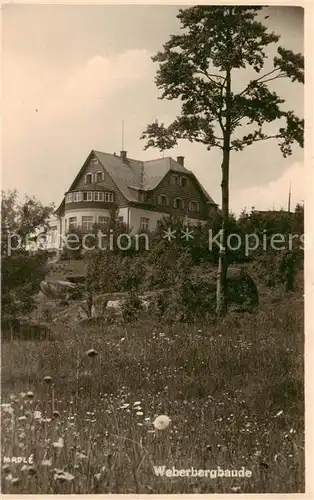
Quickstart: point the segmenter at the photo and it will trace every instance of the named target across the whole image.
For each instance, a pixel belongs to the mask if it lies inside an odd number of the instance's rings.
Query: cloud
[[[306,171],[303,164],[297,162],[288,167],[281,176],[265,185],[250,187],[233,193],[231,189],[230,203],[232,211],[239,214],[244,207],[250,209],[254,207],[261,210],[274,209],[287,209],[288,203],[288,197],[290,182],[291,184],[291,209],[293,210],[296,204],[304,201],[305,195],[305,177]]]
[[[67,80],[64,90],[65,96],[69,99],[75,99],[93,101],[104,98],[115,92],[119,92],[146,79],[153,73],[153,64],[150,58],[150,54],[145,50],[130,50],[111,59],[98,55],[88,60],[85,66]]]

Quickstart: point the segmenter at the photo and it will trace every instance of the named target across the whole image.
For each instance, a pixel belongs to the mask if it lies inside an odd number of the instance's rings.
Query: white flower
[[[18,421],[22,421],[27,420],[27,418],[24,414],[23,416],[18,417]]]
[[[38,420],[42,418],[42,413],[39,411],[35,411],[34,414],[34,419]]]
[[[59,472],[54,475],[54,479],[62,482],[66,481],[70,481],[74,480],[74,476],[68,472],[62,471],[60,472]]]
[[[33,399],[34,397],[34,393],[32,391],[28,391],[26,394],[26,397],[30,399]]]
[[[124,403],[121,407],[120,405],[120,409],[125,409],[129,407],[129,404],[128,403]]]
[[[41,465],[50,467],[52,464],[52,463],[51,459],[44,459],[41,463]]]
[[[61,438],[59,438],[57,442],[52,443],[52,444],[55,448],[59,448],[60,449],[64,447],[64,440],[61,436]]]
[[[141,416],[143,415],[143,412],[139,411],[138,412],[137,410],[136,415]]]
[[[166,415],[161,415],[157,417],[156,417],[153,423],[155,429],[161,430],[166,429],[169,425],[171,421],[171,419]]]
[[[141,404],[141,401],[137,401],[133,403],[133,406],[137,406]]]
[[[281,416],[279,415],[283,414],[283,410],[281,410],[274,416],[276,417]]]

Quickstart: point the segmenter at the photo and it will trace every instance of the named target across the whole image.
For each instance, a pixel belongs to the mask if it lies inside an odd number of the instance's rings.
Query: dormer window
[[[180,198],[174,198],[173,203],[173,208],[178,209],[182,209],[180,210],[184,209],[184,200],[183,200]]]
[[[98,165],[99,163],[98,158],[95,157],[91,159],[91,165]]]
[[[144,202],[145,202],[146,198],[146,193],[145,193],[141,191],[139,193],[139,201]]]
[[[91,173],[87,174],[86,173],[85,179],[85,183],[87,184],[91,184],[93,181],[93,177]]]

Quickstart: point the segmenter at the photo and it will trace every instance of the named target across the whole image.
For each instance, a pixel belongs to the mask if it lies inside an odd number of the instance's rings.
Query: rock
[[[76,285],[72,283],[65,281],[59,280],[54,281],[42,281],[40,284],[40,289],[45,296],[50,298],[61,299],[66,299],[69,293],[76,289]]]
[[[246,271],[240,268],[230,266],[227,271],[227,292],[228,304],[232,305],[234,311],[237,306],[246,308],[255,307],[259,305],[258,289],[254,281]],[[216,301],[217,270],[212,270],[207,273],[199,276],[194,276],[192,280],[196,288],[208,289],[208,293],[212,295],[212,301]]]

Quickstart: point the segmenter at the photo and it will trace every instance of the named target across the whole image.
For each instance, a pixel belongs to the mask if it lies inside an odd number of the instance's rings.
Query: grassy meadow
[[[181,324],[155,324],[149,316],[133,324],[54,325],[52,340],[2,342],[2,457],[20,456],[32,463],[2,464],[2,493],[54,494],[63,493],[250,493],[257,492],[288,493],[304,491],[303,337],[304,333],[303,303],[300,293],[270,295],[268,291],[261,299],[261,308],[254,314],[229,314],[220,324],[214,320],[193,325]],[[178,468],[213,469],[247,469],[253,472],[251,478],[227,478],[161,477],[155,474],[154,467],[159,465]],[[154,427],[154,418],[166,414],[172,421],[163,431]]]

